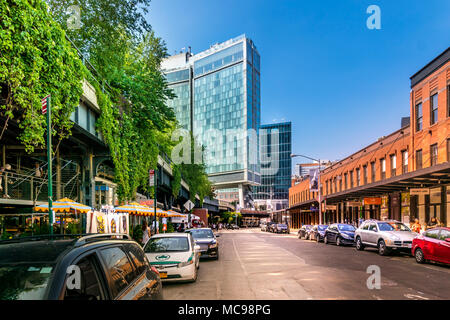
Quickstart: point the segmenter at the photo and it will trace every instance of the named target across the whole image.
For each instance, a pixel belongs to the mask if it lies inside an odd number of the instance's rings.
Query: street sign
[[[45,97],[46,98],[41,99],[42,113],[42,114],[46,114],[47,112],[47,103],[49,95]]]
[[[155,170],[151,169],[149,171],[149,184],[150,186],[154,186],[154,180],[155,174]]]
[[[184,205],[185,208],[189,211],[193,209],[195,205],[194,204],[192,201],[188,200]]]

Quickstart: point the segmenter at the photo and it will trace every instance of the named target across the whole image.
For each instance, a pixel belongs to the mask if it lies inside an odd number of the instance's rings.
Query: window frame
[[[423,129],[423,106],[422,102],[418,102],[415,106],[415,127],[417,133]],[[420,117],[419,117],[418,113],[420,107]],[[420,123],[420,127],[419,129],[419,125]]]
[[[438,144],[436,143],[431,145],[430,146],[430,166],[434,166],[438,164]],[[435,156],[434,153],[434,149],[435,151]]]
[[[438,93],[434,93],[436,94],[430,95],[430,125],[433,125],[437,123],[438,121],[438,97],[439,99]],[[436,98],[436,108],[434,108],[433,100],[435,96]]]

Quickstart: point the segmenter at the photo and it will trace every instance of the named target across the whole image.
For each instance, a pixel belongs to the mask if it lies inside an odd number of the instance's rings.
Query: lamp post
[[[321,198],[321,183],[320,179],[321,171],[321,164],[320,159],[315,159],[304,155],[296,154],[290,154],[291,158],[298,157],[302,157],[313,161],[318,162],[319,166],[318,175],[318,194],[319,212],[319,224],[322,224],[322,217]]]

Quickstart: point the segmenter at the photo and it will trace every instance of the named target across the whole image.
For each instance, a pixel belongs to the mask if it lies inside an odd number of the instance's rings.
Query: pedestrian
[[[435,228],[440,226],[440,223],[438,219],[434,217],[433,217],[427,225],[426,229],[430,229]]]
[[[144,220],[142,226],[143,235],[143,239],[142,240],[144,246],[150,238],[150,228],[149,228],[146,220]]]

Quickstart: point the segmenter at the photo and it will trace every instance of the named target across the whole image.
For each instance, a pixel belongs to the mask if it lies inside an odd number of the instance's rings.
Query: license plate
[[[160,278],[163,279],[163,278],[167,278],[167,272],[160,272],[159,275],[160,273]]]

